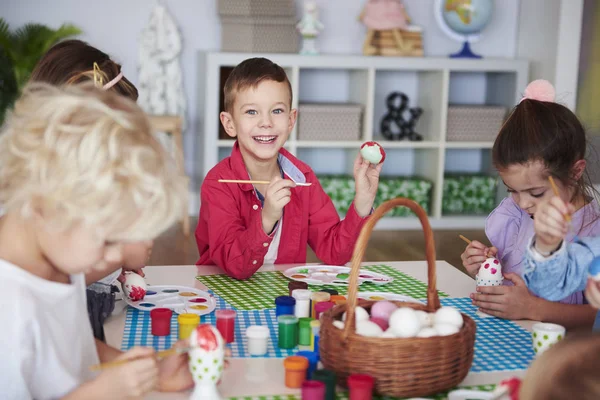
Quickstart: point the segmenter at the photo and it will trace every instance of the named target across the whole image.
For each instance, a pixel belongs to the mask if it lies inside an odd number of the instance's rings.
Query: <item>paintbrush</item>
[[[223,179],[219,179],[218,182],[223,183],[232,183],[253,184],[266,184],[266,185],[270,184],[270,181],[252,180],[237,180]],[[301,186],[305,187],[310,186],[313,184],[311,183],[296,183],[295,181],[296,186]]]
[[[138,360],[140,358],[133,358],[131,359],[124,359],[93,365],[89,369],[93,371],[97,371],[115,367],[120,366],[132,361]],[[193,349],[190,347],[173,347],[173,348],[166,350],[158,352],[155,355],[159,360],[170,356],[186,353]]]
[[[548,178],[554,192],[555,196],[560,197],[560,195],[557,187],[552,176],[548,176],[550,177]],[[565,214],[564,217],[567,222],[571,222],[571,215],[569,214]]]
[[[470,240],[464,236],[460,234],[459,233],[459,237],[463,240],[468,244],[472,243],[471,242],[471,240]],[[486,253],[486,257],[490,258],[494,257],[489,253],[490,252]]]

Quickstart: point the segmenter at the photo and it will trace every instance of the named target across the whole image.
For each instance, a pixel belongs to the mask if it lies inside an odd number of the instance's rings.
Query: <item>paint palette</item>
[[[200,315],[210,314],[216,307],[216,302],[214,298],[210,293],[191,287],[164,285],[148,285],[145,297],[139,301],[133,301],[123,296],[123,298],[127,304],[137,309],[148,312],[156,308],[168,308],[179,314],[186,313],[192,313]]]
[[[393,301],[410,302],[414,303],[423,304],[422,302],[409,296],[392,293],[384,292],[360,292],[356,293],[359,300],[367,300],[378,301],[382,300]]]
[[[349,282],[351,269],[347,267],[321,265],[316,266],[303,266],[291,268],[283,272],[284,276],[289,279],[315,285],[332,285],[347,286]],[[383,285],[392,282],[394,278],[382,274],[366,270],[361,270],[358,281],[359,285],[365,282],[372,283],[378,285]]]

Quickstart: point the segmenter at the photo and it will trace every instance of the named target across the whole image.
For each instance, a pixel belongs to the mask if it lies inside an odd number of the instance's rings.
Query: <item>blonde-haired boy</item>
[[[180,390],[193,384],[184,357],[167,358],[159,368],[151,349],[136,348],[124,354],[98,341],[94,342],[86,309],[84,273],[121,261],[123,242],[151,240],[176,221],[186,192],[184,181],[151,132],[147,118],[135,103],[116,94],[95,89],[92,84],[65,88],[59,88],[41,84],[31,84],[17,102],[0,137],[0,201],[6,213],[0,221],[0,295],[3,299],[0,311],[0,353],[3,361],[0,370],[0,387],[4,398],[14,399],[99,398],[123,398],[141,395],[158,387],[164,390]],[[122,366],[107,370],[96,376],[90,373],[89,366],[121,357],[137,359]]]

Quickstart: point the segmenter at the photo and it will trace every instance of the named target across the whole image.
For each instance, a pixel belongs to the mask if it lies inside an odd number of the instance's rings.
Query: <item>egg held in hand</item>
[[[124,294],[128,298],[133,301],[142,301],[146,293],[147,289],[147,285],[143,277],[135,273],[130,272],[125,274],[125,280],[122,284],[122,290]]]
[[[362,158],[372,164],[376,165],[384,162],[386,154],[382,146],[377,143],[378,142],[370,141],[362,144],[360,151]]]

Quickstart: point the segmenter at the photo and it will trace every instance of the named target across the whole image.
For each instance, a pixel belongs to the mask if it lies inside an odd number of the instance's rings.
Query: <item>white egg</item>
[[[356,332],[358,335],[370,337],[379,337],[384,333],[380,326],[370,321],[367,320],[357,321]]]
[[[395,338],[396,336],[391,329],[388,328],[381,336],[383,338]]]
[[[446,323],[439,323],[434,326],[434,328],[440,337],[441,336],[447,336],[452,335],[458,333],[460,329],[454,325]]]
[[[333,322],[333,326],[339,329],[341,329],[343,330],[345,326],[344,322],[338,320],[334,320]]]
[[[421,325],[417,314],[414,309],[406,307],[402,307],[392,313],[389,323],[390,327],[396,336],[404,338],[413,337],[420,331]]]
[[[356,307],[355,310],[355,317],[357,322],[369,320],[369,314],[364,308],[360,307]],[[346,321],[346,314],[345,311],[342,317],[342,321]]]
[[[416,312],[422,327],[429,327],[433,325],[433,317],[434,315],[427,312],[421,310],[417,310]]]
[[[450,324],[460,329],[464,323],[463,318],[459,311],[452,307],[442,307],[435,313],[434,322],[435,325],[440,324]]]
[[[439,335],[435,328],[429,327],[424,327],[424,328],[420,330],[418,334],[416,336],[420,338],[427,338]]]
[[[139,301],[143,299],[145,295],[147,290],[147,286],[146,282],[143,277],[135,273],[127,273],[125,276],[125,280],[122,284],[122,288],[123,292],[130,300],[135,301]]]

